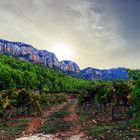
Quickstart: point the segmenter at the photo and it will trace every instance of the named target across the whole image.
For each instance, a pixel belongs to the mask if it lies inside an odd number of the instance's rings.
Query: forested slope
[[[44,89],[51,90],[74,90],[79,88],[84,85],[88,83],[87,81],[83,80],[79,80],[66,75],[67,74],[62,73],[57,71],[43,66],[39,64],[33,64],[29,62],[25,62],[18,59],[16,59],[12,57],[0,54],[0,89],[10,89],[15,87],[18,88],[23,88],[35,90],[40,90]]]

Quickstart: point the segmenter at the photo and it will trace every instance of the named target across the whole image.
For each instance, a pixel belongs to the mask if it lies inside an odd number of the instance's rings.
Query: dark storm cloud
[[[117,18],[120,19],[121,24],[122,26],[121,28],[123,32],[123,35],[130,38],[131,39],[136,38],[140,36],[140,1],[138,0],[116,0],[118,1],[113,0],[112,3],[112,5],[116,14]]]
[[[114,14],[118,19],[120,23],[120,34],[128,43],[127,49],[129,46],[130,51],[135,51],[135,49],[140,51],[140,40],[139,42],[140,34],[140,1],[138,0],[116,0],[118,1],[113,0],[111,1],[110,1],[114,10]]]

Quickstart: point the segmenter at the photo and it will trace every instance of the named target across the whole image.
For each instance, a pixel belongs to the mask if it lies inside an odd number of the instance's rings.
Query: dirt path
[[[115,139],[113,140],[124,139],[128,139],[128,132],[133,132],[126,130],[126,132],[123,132],[121,127],[120,124],[114,122],[113,124],[110,113],[102,112],[97,112],[96,110],[92,110],[92,114],[90,115],[94,116],[85,120],[84,123],[79,121],[80,119],[77,113],[77,103],[76,99],[71,99],[66,103],[53,107],[51,107],[48,111],[48,109],[43,112],[43,116],[39,118],[33,118],[31,122],[29,123],[27,128],[26,129],[22,134],[22,137],[21,137],[15,140],[92,140],[97,138],[95,137],[88,137],[84,129],[89,127],[92,126],[93,130],[96,130],[96,126],[98,131],[99,129],[101,129],[100,132],[98,132],[98,139],[103,140],[107,139],[110,140]],[[71,122],[73,125],[69,128],[67,128],[63,131],[57,131],[57,133],[53,134],[48,134],[38,133],[39,131],[42,127],[45,121],[46,122],[48,117],[52,114],[60,110],[64,110],[68,112],[69,112],[67,116],[60,118],[62,120],[66,122]],[[103,131],[105,130],[103,129],[102,131],[102,127],[103,127],[108,130]],[[134,135],[134,139],[136,140],[135,137],[135,133]],[[119,127],[115,127],[115,125],[118,126],[120,126]],[[118,128],[120,127],[120,131]]]
[[[73,99],[61,105],[59,105],[52,107],[48,110],[45,110],[42,117],[34,118],[32,120],[28,125],[25,131],[22,132],[21,138],[15,139],[18,140],[89,140],[86,137],[86,135],[83,129],[82,124],[79,123],[79,117],[76,112],[77,112],[77,104],[75,99]],[[65,109],[69,112],[69,115],[63,118],[64,121],[71,122],[73,124],[71,128],[67,130],[54,134],[46,134],[48,135],[42,134],[34,134],[36,133],[41,129],[44,123],[51,114],[60,110],[62,110]]]
[[[68,106],[69,102],[66,102],[66,103],[52,107],[44,111],[43,112],[43,116],[41,117],[33,118],[31,122],[27,124],[27,126],[26,130],[22,132],[21,136],[30,136],[37,132],[38,132],[39,129],[41,129],[44,123],[47,119],[49,115],[50,115],[54,112],[56,112],[60,110],[66,108],[64,107]]]
[[[70,115],[69,115],[65,117],[64,118],[65,121],[72,122],[73,124],[73,126],[69,129],[63,132],[59,132],[59,134],[57,134],[56,138],[58,138],[62,140],[65,139],[63,140],[67,139],[71,139],[75,140],[76,138],[79,139],[85,138],[85,134],[86,135],[83,129],[82,130],[82,125],[77,121],[79,121],[79,117],[76,112],[77,112],[77,106],[76,102],[74,102],[68,107],[67,111],[68,111]]]

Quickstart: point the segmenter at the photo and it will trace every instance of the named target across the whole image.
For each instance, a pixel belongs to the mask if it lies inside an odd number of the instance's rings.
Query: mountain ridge
[[[35,63],[40,63],[44,65],[45,66],[52,68],[56,68],[63,72],[67,73],[69,75],[80,78],[91,80],[111,80],[120,79],[124,80],[128,79],[128,74],[125,68],[117,68],[105,69],[101,70],[96,68],[88,67],[82,70],[80,70],[79,66],[74,62],[70,60],[67,60],[59,61],[55,54],[46,50],[39,50],[35,48],[31,45],[26,43],[20,42],[10,41],[2,39],[0,39],[0,53],[3,54],[9,55],[20,59],[24,61],[27,61]]]

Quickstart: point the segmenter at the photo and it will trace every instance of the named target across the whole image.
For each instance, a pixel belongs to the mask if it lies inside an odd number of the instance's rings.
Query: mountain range
[[[102,70],[89,67],[82,70],[80,70],[79,66],[74,62],[70,61],[72,60],[67,60],[59,61],[54,53],[44,50],[39,50],[35,48],[31,45],[25,43],[19,42],[8,41],[6,40],[0,39],[0,54],[10,55],[11,56],[19,59],[23,61],[28,61],[34,63],[39,63],[50,68],[56,69],[60,71],[64,72],[69,75],[80,78],[84,79],[93,80],[113,80],[117,79],[126,80],[128,79],[128,74],[126,69],[124,68],[114,68],[106,70]]]

